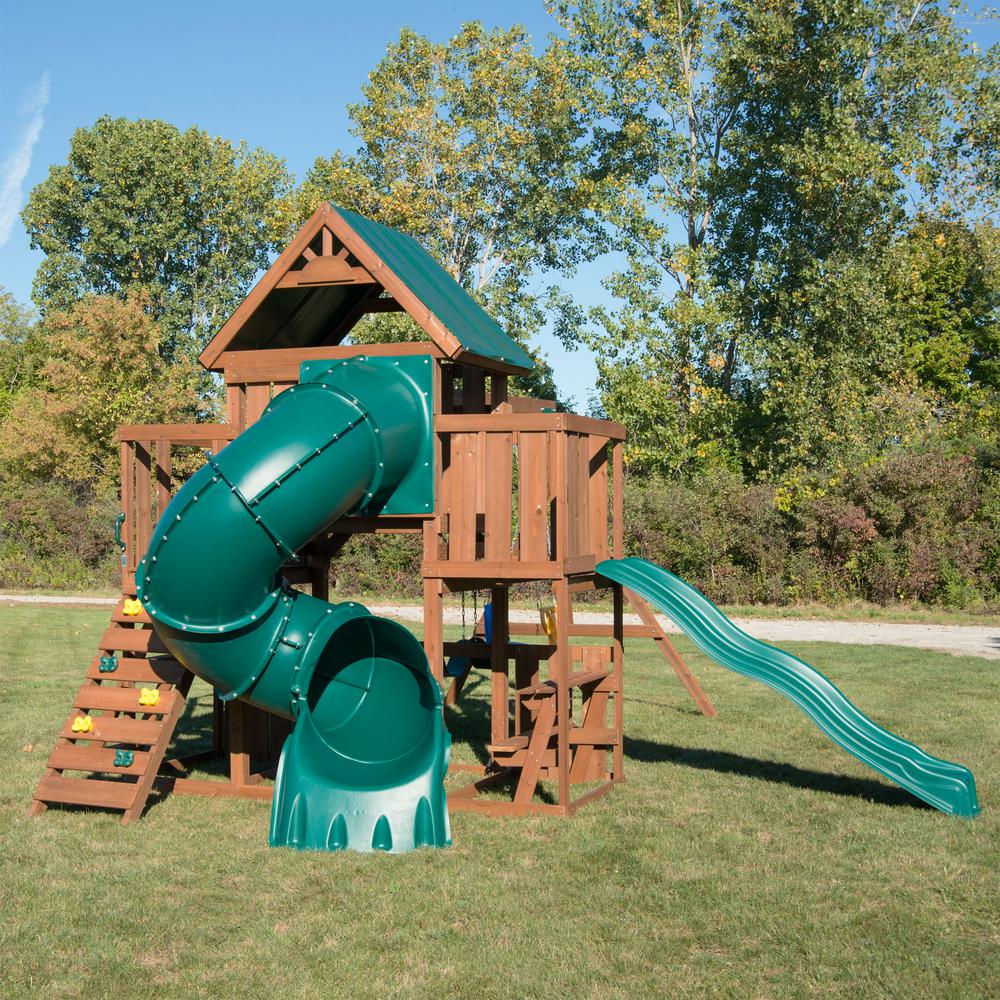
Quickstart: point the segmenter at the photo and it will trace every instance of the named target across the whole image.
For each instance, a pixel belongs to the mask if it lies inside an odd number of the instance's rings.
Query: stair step
[[[576,688],[605,681],[610,678],[614,679],[611,671],[605,670],[579,671],[570,675],[569,684],[570,688]],[[556,682],[551,679],[516,690],[516,694],[523,697],[547,696],[556,693]],[[605,687],[604,690],[614,690],[614,687]]]
[[[73,710],[62,729],[34,795],[31,815],[39,815],[52,803],[105,807],[121,810],[123,825],[138,819],[142,813],[186,701],[194,676],[171,656],[149,655],[167,652],[153,628],[132,625],[149,620],[146,615],[124,616],[119,602],[95,656],[86,670],[87,681],[75,695]],[[140,686],[156,686],[159,694],[156,706],[139,705]],[[93,710],[90,732],[73,732],[72,722]],[[132,763],[127,767],[114,766],[118,748],[132,751]],[[101,672],[102,653],[107,666],[107,656],[115,654],[115,670]],[[104,777],[65,777],[64,771],[90,773]]]
[[[137,785],[130,782],[93,779],[69,778],[57,775],[47,775],[41,779],[35,797],[40,801],[93,806],[125,810],[131,807],[135,798]]]
[[[104,681],[129,682],[140,682],[158,684],[178,684],[186,673],[185,668],[176,660],[170,657],[135,658],[122,656],[118,658],[118,664],[116,670],[110,673],[100,672],[100,658],[98,655],[92,662],[87,672],[87,678]]]
[[[574,727],[569,730],[569,744],[574,745],[587,745],[604,747],[617,745],[617,739],[614,730],[609,728],[590,728]],[[533,730],[529,730],[523,733],[504,740],[489,744],[488,748],[491,753],[497,755],[516,752],[527,748]],[[554,729],[549,739],[555,739],[557,734]]]
[[[163,732],[162,720],[140,720],[103,716],[94,718],[92,731],[85,733],[76,733],[72,731],[72,717],[66,722],[60,736],[65,739],[98,742],[124,743],[150,746],[157,742]]]
[[[139,704],[141,689],[136,687],[126,688],[115,686],[85,684],[80,688],[72,707],[88,710],[102,710],[120,712],[140,713],[148,715],[164,715],[172,709],[179,696],[175,691],[167,689],[159,692],[159,697],[156,704],[151,706]]]
[[[152,622],[144,610],[137,615],[126,615],[123,610],[124,601],[119,601],[112,614],[112,621],[117,623],[128,624],[139,623],[148,625]]]
[[[133,763],[127,767],[116,767],[113,762],[117,752],[115,749],[78,744],[56,746],[49,758],[48,767],[59,770],[89,771],[140,776],[146,772],[150,758],[150,753],[141,751],[133,751]]]
[[[101,649],[111,652],[115,651],[144,653],[149,652],[166,653],[166,647],[152,629],[133,629],[117,626],[111,626],[106,630],[100,644]]]

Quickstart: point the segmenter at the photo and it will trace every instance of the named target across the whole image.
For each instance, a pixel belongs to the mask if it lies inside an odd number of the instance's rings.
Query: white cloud
[[[43,127],[45,110],[49,99],[50,89],[49,74],[47,70],[32,88],[26,92],[18,109],[19,116],[30,118],[21,131],[14,149],[0,165],[0,246],[4,245],[9,237],[23,201],[23,184],[30,167],[33,151]]]

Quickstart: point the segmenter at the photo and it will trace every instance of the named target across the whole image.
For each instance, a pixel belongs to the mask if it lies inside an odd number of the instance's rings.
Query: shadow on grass
[[[476,692],[488,686],[488,681],[481,671],[473,671],[465,682],[458,706],[446,706],[444,710],[445,723],[455,743],[464,743],[468,745],[479,762],[486,765],[490,758],[488,747],[491,723],[491,705],[482,697],[476,697]]]
[[[716,750],[684,747],[625,736],[624,753],[629,759],[645,763],[668,763],[725,774],[738,775],[764,781],[870,801],[878,804],[929,810],[934,808],[904,789],[875,780],[820,772],[788,764]]]

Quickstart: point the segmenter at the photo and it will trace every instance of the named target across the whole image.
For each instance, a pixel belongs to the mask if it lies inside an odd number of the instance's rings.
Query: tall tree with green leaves
[[[317,160],[303,182],[303,215],[325,198],[413,235],[524,344],[543,326],[544,315],[538,287],[540,269],[569,266],[583,253],[588,234],[585,195],[577,175],[578,107],[559,48],[537,55],[523,27],[489,30],[476,22],[464,24],[453,38],[440,44],[405,28],[362,88],[363,99],[348,110],[359,145],[356,155],[337,154]],[[371,318],[377,337],[395,339],[403,335],[390,317]],[[527,388],[546,393],[553,391],[550,374],[544,366],[541,378]]]
[[[0,286],[0,422],[6,417],[20,395],[38,384],[41,368],[45,359],[45,343],[34,316],[7,291]]]
[[[45,253],[34,282],[34,300],[40,311],[67,310],[86,295],[112,295],[124,298],[138,292],[164,333],[160,349],[167,360],[194,356],[240,301],[257,273],[286,240],[289,231],[291,178],[281,159],[261,149],[215,137],[195,127],[183,131],[164,121],[102,117],[92,126],[74,131],[67,162],[52,166],[46,179],[32,190],[23,216],[33,247]]]
[[[140,294],[132,292],[124,301],[114,296],[86,296],[66,310],[50,310],[40,323],[45,357],[30,385],[19,391],[0,423],[0,477],[5,479],[73,483],[104,496],[115,496],[119,486],[118,426],[125,423],[190,422],[200,415],[196,374],[190,367],[166,362],[160,351],[163,333]]]
[[[593,311],[583,339],[597,352],[604,408],[613,416],[652,430],[638,437],[631,456],[643,464],[678,470],[706,461],[741,461],[754,473],[835,460],[840,437],[893,439],[893,400],[908,398],[910,374],[899,362],[897,336],[878,336],[887,310],[877,286],[884,276],[884,256],[906,229],[915,207],[947,217],[959,213],[987,214],[996,208],[996,192],[983,182],[995,170],[997,138],[982,122],[997,121],[996,53],[980,54],[964,39],[959,5],[912,0],[908,3],[862,0],[846,7],[837,0],[675,0],[550,0],[548,5],[566,32],[574,79],[589,115],[588,152],[595,203],[625,264],[606,281],[616,305]],[[878,433],[857,418],[875,410],[883,415]]]

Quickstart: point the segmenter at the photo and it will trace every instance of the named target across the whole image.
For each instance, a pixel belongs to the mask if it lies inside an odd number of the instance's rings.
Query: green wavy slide
[[[830,739],[874,770],[944,813],[965,817],[975,817],[979,813],[973,773],[966,767],[933,757],[914,744],[886,730],[867,717],[822,674],[793,655],[759,641],[744,633],[701,593],[676,576],[644,559],[603,560],[596,568],[601,575],[641,595],[666,614],[707,655],[725,667],[770,686],[799,706]]]

